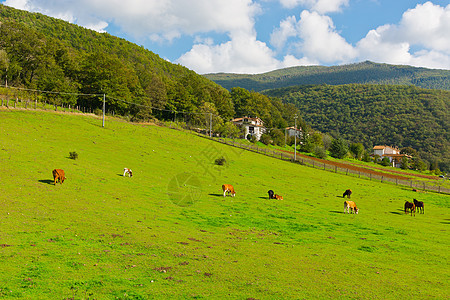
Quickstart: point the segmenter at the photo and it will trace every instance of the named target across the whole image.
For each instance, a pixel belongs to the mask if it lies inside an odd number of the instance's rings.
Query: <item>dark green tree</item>
[[[342,159],[346,157],[348,153],[348,148],[347,143],[341,138],[337,138],[339,139],[333,139],[333,140],[329,149],[330,155],[335,158]]]

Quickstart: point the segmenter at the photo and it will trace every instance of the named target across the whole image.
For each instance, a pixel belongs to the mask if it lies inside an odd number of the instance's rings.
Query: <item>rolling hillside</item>
[[[446,70],[441,70],[383,64],[367,61],[360,63],[347,65],[327,67],[323,66],[303,66],[287,68],[261,74],[231,74],[227,73],[205,74],[204,76],[229,90],[234,87],[241,87],[249,90],[260,91],[271,89],[302,85],[318,85],[322,84],[335,85],[339,85],[355,83],[364,84],[413,85],[424,88],[450,90],[450,71]]]
[[[367,298],[393,299],[446,298],[450,272],[445,262],[449,260],[450,237],[446,232],[450,210],[448,196],[431,193],[416,193],[410,189],[318,170],[225,146],[187,133],[162,127],[128,123],[108,117],[105,129],[97,117],[50,112],[0,109],[0,172],[1,176],[0,211],[0,253],[3,270],[0,274],[0,295],[2,299],[150,299],[154,298],[175,299],[281,299],[344,299]],[[347,187],[353,190],[352,198],[361,210],[358,215],[344,214],[342,193]],[[414,197],[425,202],[425,214],[407,215],[402,211],[404,202]],[[67,180],[54,186],[51,171],[55,168],[65,169]],[[223,183],[234,184],[237,196],[223,198],[221,187]],[[284,196],[282,201],[266,199],[269,188]],[[214,159],[221,156],[227,157],[227,164],[219,167],[214,164]],[[132,168],[133,178],[122,176],[124,166]],[[79,155],[77,160],[69,159],[69,151]],[[425,253],[427,259],[417,259],[417,253]]]

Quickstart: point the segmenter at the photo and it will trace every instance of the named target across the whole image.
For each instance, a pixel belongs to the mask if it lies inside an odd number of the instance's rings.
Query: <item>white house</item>
[[[400,154],[400,150],[396,147],[392,147],[384,145],[384,146],[380,145],[372,147],[374,152],[373,155],[379,155],[381,159],[385,157],[388,157],[393,167],[401,167],[401,165],[403,157],[411,158],[412,157],[406,154]]]
[[[300,138],[302,136],[302,132],[301,128],[299,129],[295,129],[295,127],[289,127],[285,128],[285,129],[287,136],[292,137],[290,136],[295,136],[297,132],[297,138]]]
[[[264,126],[264,122],[259,118],[258,117],[254,118],[248,117],[243,117],[241,118],[236,118],[231,121],[231,122],[240,127],[244,127],[244,139],[245,137],[246,139],[249,134],[253,136],[255,136],[256,140],[260,140],[262,134],[265,133],[266,129]]]

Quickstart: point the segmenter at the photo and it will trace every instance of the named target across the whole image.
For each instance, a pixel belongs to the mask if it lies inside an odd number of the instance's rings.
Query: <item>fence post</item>
[[[337,173],[337,166],[335,166],[335,173]]]

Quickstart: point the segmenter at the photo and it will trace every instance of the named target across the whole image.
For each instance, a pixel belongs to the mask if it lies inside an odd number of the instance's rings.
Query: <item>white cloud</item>
[[[277,50],[281,50],[285,45],[288,39],[292,37],[298,36],[297,21],[295,17],[296,16],[291,16],[289,17],[288,17],[284,20],[280,22],[280,24],[279,28],[275,29],[272,33],[270,37],[270,42]]]
[[[332,12],[338,12],[342,10],[342,7],[348,6],[350,0],[279,0],[282,5],[283,6],[290,9],[294,8],[298,6],[303,6],[313,11],[315,11],[321,14],[324,14]]]
[[[153,40],[170,40],[185,34],[191,35],[197,33],[214,31],[224,33],[239,30],[247,31],[252,30],[254,23],[253,17],[260,11],[259,5],[251,0],[165,0],[80,0],[76,1],[70,0],[6,0],[5,5],[36,12],[40,12],[50,16],[62,18],[68,21],[75,22],[82,27],[91,24],[102,24],[112,22],[128,34],[135,37],[152,36]]]
[[[281,22],[279,28],[275,29],[271,36],[271,43],[278,49],[284,47],[287,40],[294,36],[296,40],[288,45],[297,56],[303,57],[309,61],[315,61],[327,63],[339,62],[341,63],[350,61],[356,57],[356,52],[352,45],[346,42],[345,39],[336,32],[332,19],[327,16],[321,15],[316,12],[310,12],[305,10],[301,14],[298,23],[295,17],[289,17]]]
[[[450,28],[450,4],[445,8],[427,1],[425,4],[419,4],[413,9],[408,10],[404,13],[400,22],[396,25],[384,25],[370,31],[363,39],[358,42],[357,47],[360,59],[367,59],[375,61],[396,64],[404,64],[434,68],[450,68],[450,40],[449,36]],[[421,50],[414,52],[415,47]]]
[[[275,59],[273,51],[263,42],[256,40],[256,35],[247,33],[239,32],[241,33],[233,33],[230,37],[230,41],[218,45],[214,45],[207,43],[197,44],[193,46],[191,50],[180,57],[177,62],[178,62],[202,74],[222,71],[238,73],[259,73],[280,68],[280,62]]]

